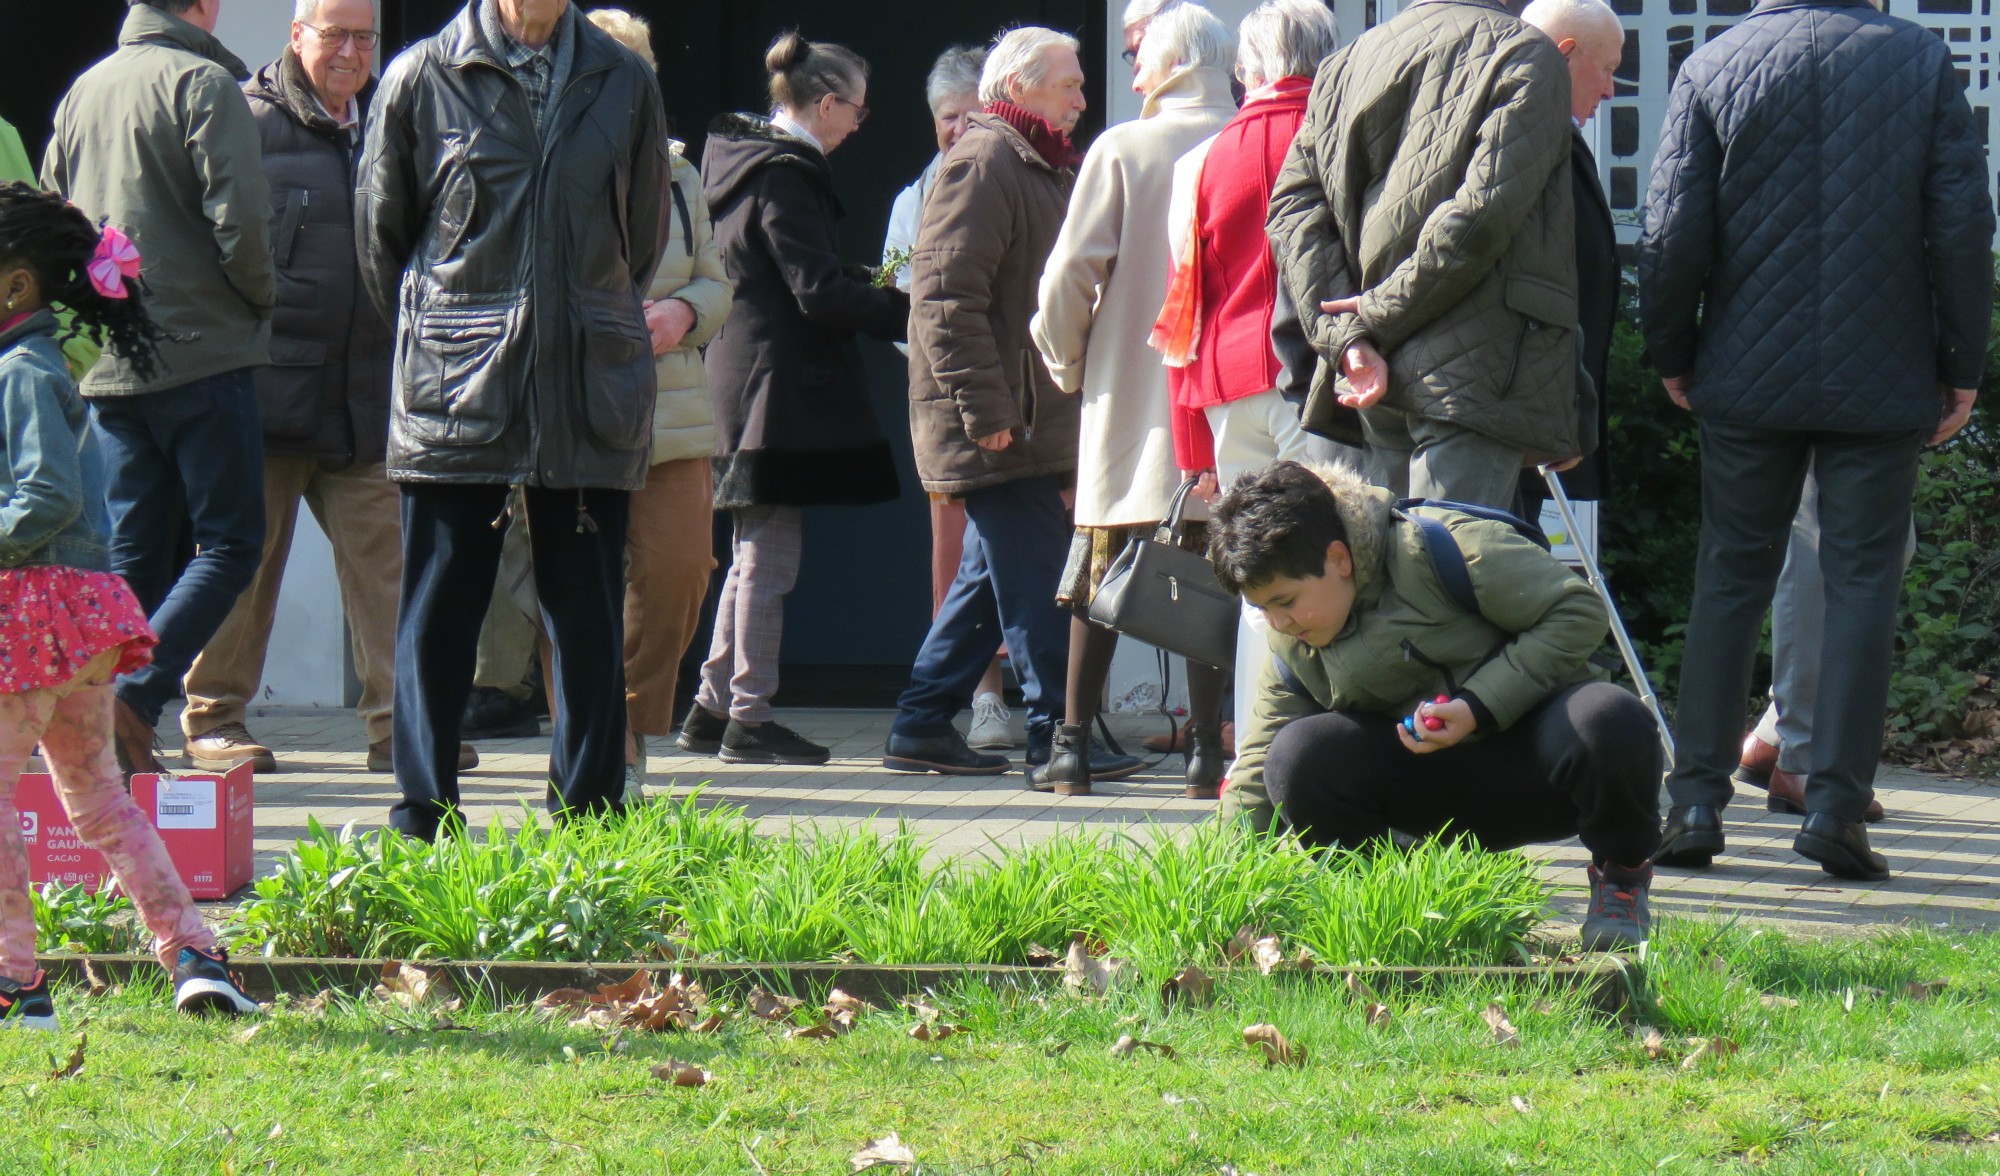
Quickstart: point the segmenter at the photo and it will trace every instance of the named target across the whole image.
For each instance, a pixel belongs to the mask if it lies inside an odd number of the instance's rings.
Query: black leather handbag
[[[1188,479],[1175,493],[1167,517],[1150,538],[1134,537],[1109,567],[1089,605],[1090,620],[1120,633],[1209,666],[1225,669],[1232,665],[1239,612],[1239,598],[1221,588],[1205,555],[1179,546],[1184,533],[1183,513],[1197,479]]]

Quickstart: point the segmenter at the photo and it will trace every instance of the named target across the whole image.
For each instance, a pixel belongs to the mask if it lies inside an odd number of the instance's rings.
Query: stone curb
[[[590,989],[626,979],[635,968],[680,973],[713,992],[759,985],[782,993],[820,993],[835,986],[871,1001],[889,1002],[969,979],[996,988],[1054,988],[1061,985],[1062,968],[983,965],[875,965],[840,963],[739,964],[645,961],[617,963],[424,961],[419,964],[434,976],[447,976],[457,993],[488,992],[500,1003],[529,1001],[558,988]],[[1454,981],[1484,982],[1502,990],[1582,990],[1593,1008],[1620,1019],[1631,1015],[1642,979],[1639,964],[1619,955],[1592,955],[1571,964],[1518,967],[1369,967],[1273,973],[1280,982],[1339,986],[1350,972],[1378,992],[1419,990]],[[268,1001],[280,992],[307,997],[324,989],[366,992],[381,980],[385,961],[344,958],[245,957],[230,961],[249,995]],[[84,984],[86,962],[100,982],[117,985],[160,965],[151,955],[89,955],[49,954],[38,959],[52,981]]]

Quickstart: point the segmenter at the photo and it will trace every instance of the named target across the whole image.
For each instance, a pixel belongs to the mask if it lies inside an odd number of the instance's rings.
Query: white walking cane
[[[1554,468],[1544,463],[1539,469],[1583,563],[1587,578],[1607,607],[1612,634],[1643,702],[1654,717],[1667,758],[1667,767],[1671,771],[1675,756],[1675,744],[1672,731],[1636,650],[1624,625],[1590,544],[1582,541],[1570,501]]]

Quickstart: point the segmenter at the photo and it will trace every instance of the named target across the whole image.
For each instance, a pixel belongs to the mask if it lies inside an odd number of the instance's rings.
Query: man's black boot
[[[1219,726],[1192,722],[1187,729],[1186,767],[1184,796],[1195,799],[1215,799],[1219,797],[1221,782],[1227,769],[1227,762],[1223,754]]]
[[[1090,741],[1087,727],[1060,725],[1053,734],[1050,757],[1046,764],[1029,767],[1027,775],[1029,786],[1036,791],[1053,792],[1059,795],[1087,795],[1091,793]]]
[[[1864,881],[1884,881],[1892,876],[1886,859],[1871,850],[1865,822],[1844,820],[1828,812],[1814,812],[1807,815],[1794,842],[1794,849],[1801,855],[1819,863],[1825,872],[1836,877]]]
[[[1713,857],[1724,849],[1724,838],[1718,810],[1705,805],[1689,805],[1670,808],[1663,831],[1661,845],[1653,858],[1654,865],[1689,868],[1705,868],[1711,865]]]

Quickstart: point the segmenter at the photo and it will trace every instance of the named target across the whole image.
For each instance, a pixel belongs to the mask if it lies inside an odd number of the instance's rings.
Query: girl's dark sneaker
[[[55,1031],[61,1028],[48,991],[45,973],[38,969],[31,984],[25,986],[0,976],[0,1029],[24,1028],[46,1031]]]
[[[190,947],[182,947],[173,970],[174,998],[176,1010],[199,1016],[215,1013],[227,1016],[256,1014],[261,1007],[246,994],[227,966],[227,952],[219,950],[212,955]]]
[[[694,754],[715,755],[721,750],[723,740],[731,721],[725,716],[714,714],[697,702],[692,704],[676,740],[677,744],[683,751]]]

